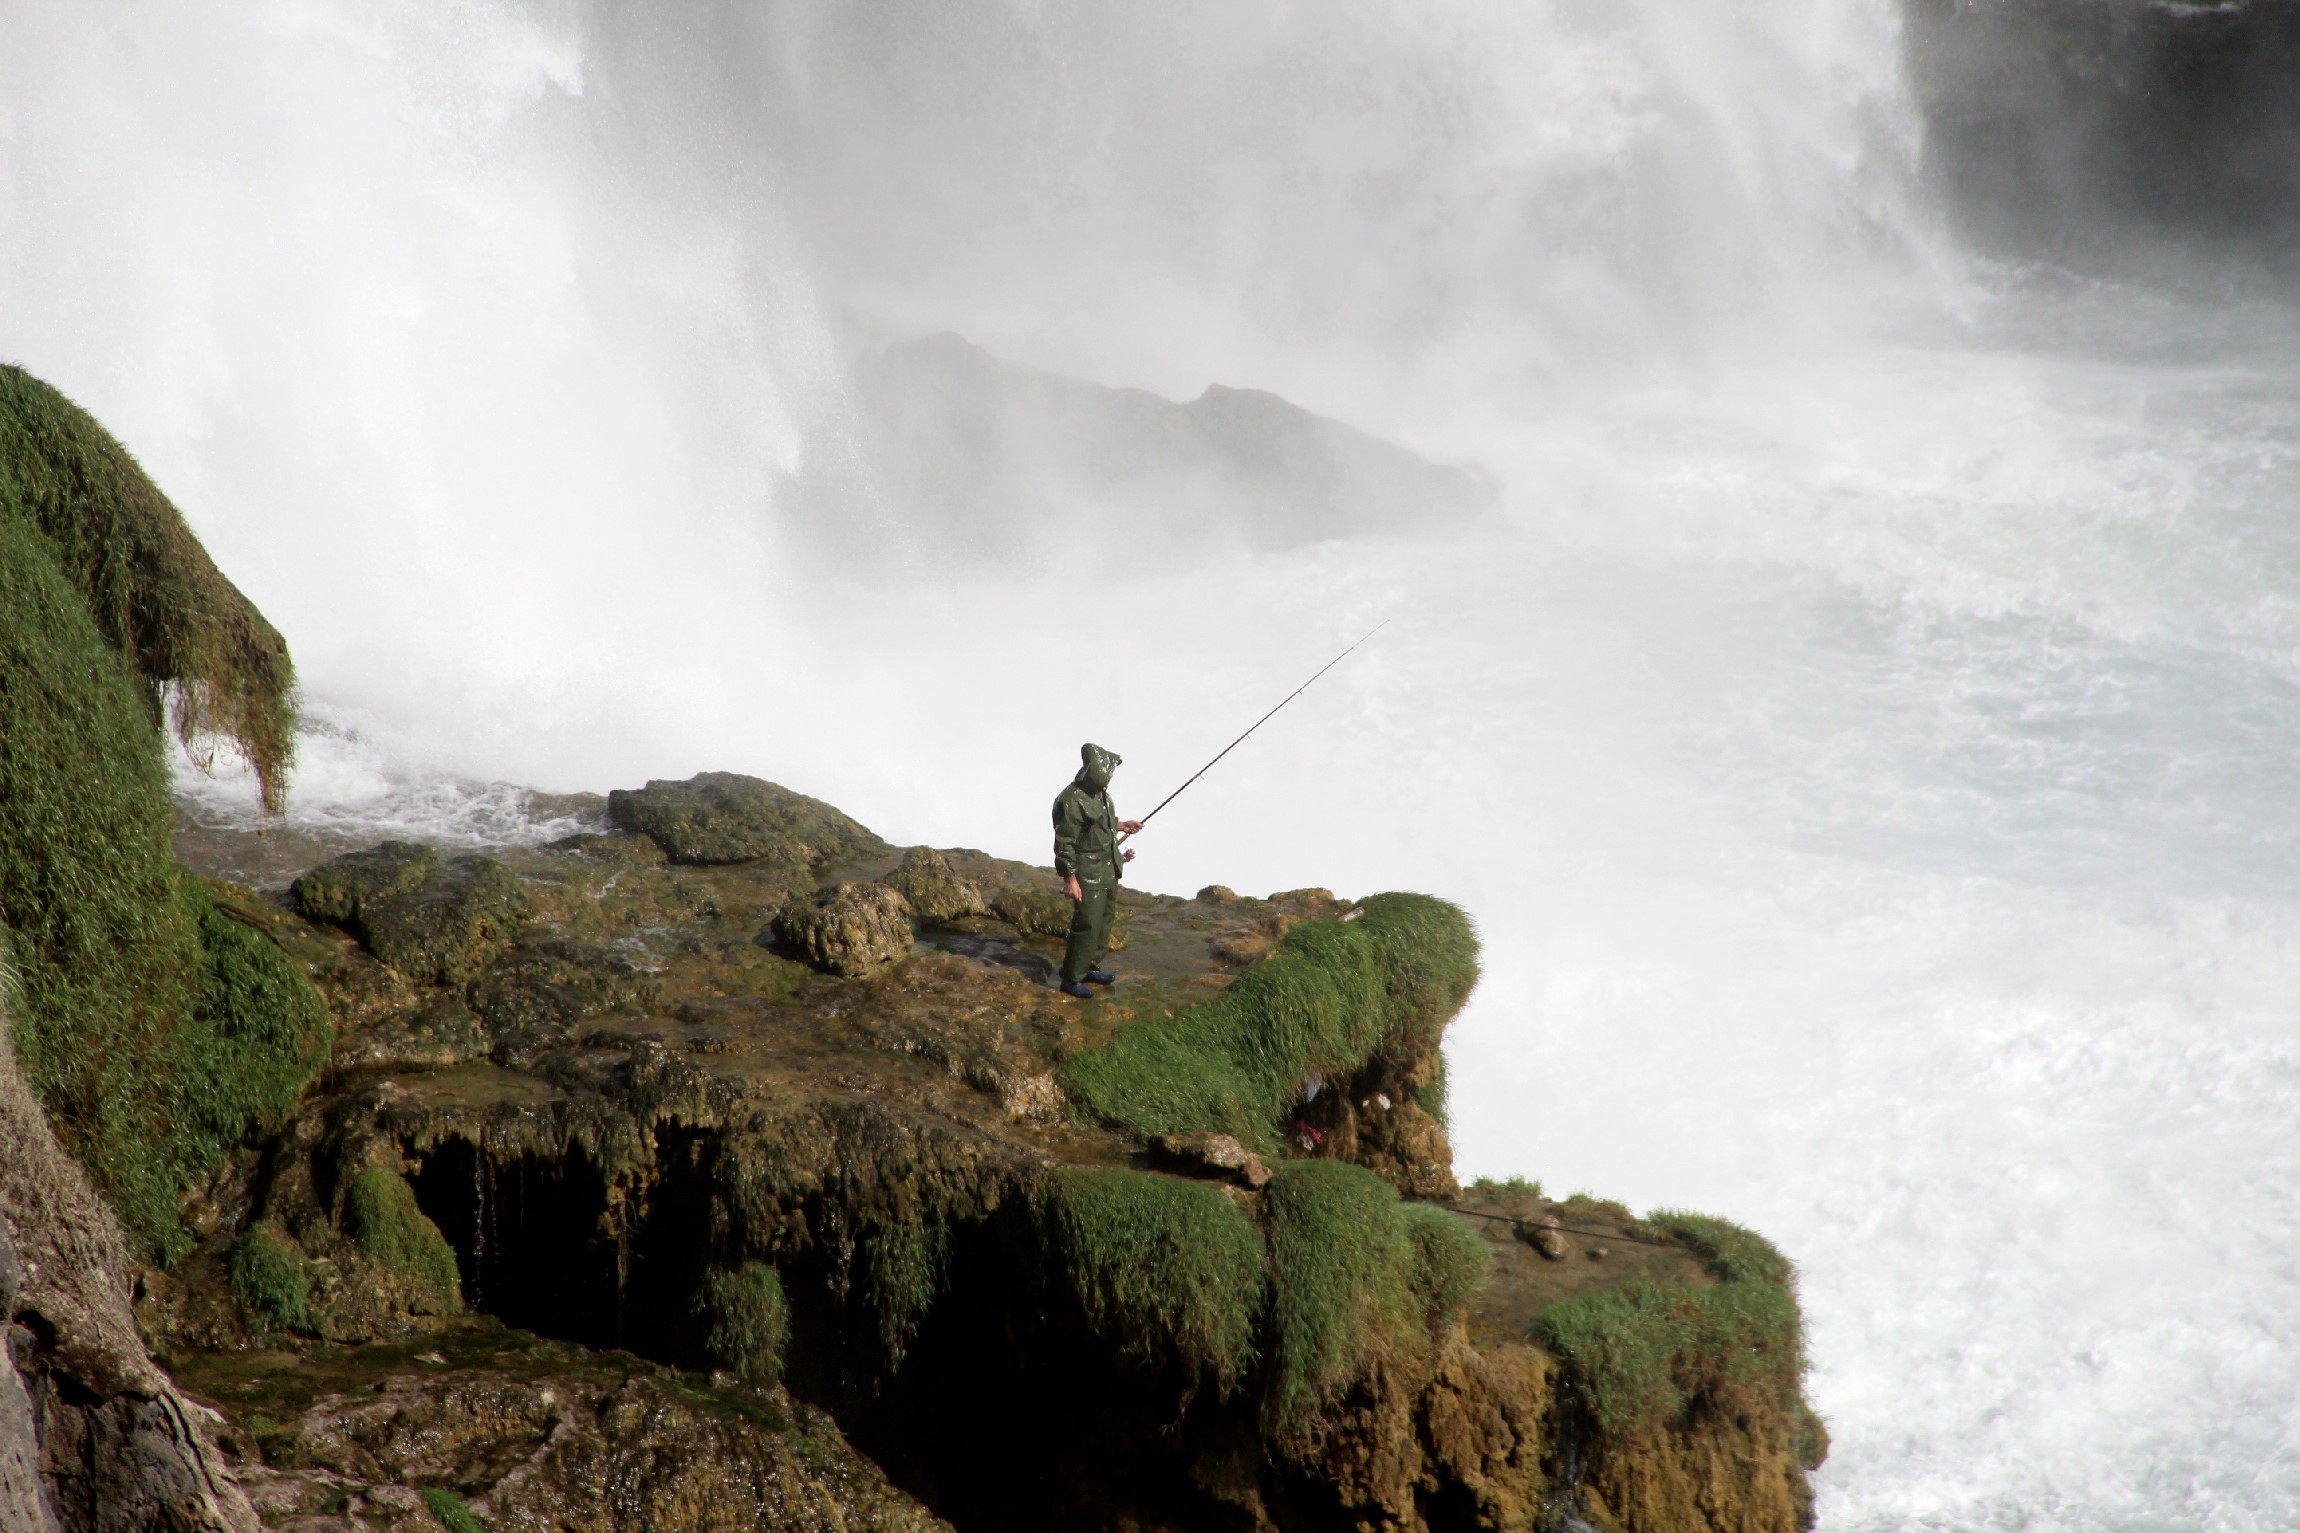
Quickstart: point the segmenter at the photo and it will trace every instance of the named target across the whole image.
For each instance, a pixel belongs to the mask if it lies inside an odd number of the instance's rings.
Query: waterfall
[[[18,0],[0,37],[0,349],[75,394],[134,448],[297,652],[317,733],[291,815],[502,843],[525,801],[486,784],[596,790],[705,769],[750,770],[833,801],[886,836],[1043,860],[1043,804],[1086,737],[1123,751],[1123,791],[1154,797],[1338,644],[1391,616],[1385,636],[1158,822],[1133,873],[1149,889],[1432,889],[1480,919],[1488,978],[1451,1038],[1463,1168],[1726,1214],[1762,1228],[1801,1262],[1818,1400],[1837,1446],[1819,1480],[1824,1527],[2252,1528],[2300,1521],[2294,1109],[2300,1105],[2300,811],[2300,541],[2300,322],[2250,246],[2206,255],[2182,224],[2141,269],[2087,263],[2122,227],[2056,201],[2050,239],[1942,201],[1980,136],[1945,145],[1892,0],[1053,5],[1017,0],[625,6],[388,0],[343,14],[272,0],[142,10]],[[1261,391],[1495,487],[1474,518],[1316,542],[1142,546],[1084,561],[1058,515],[987,559],[945,561],[880,500],[851,382],[859,358],[945,331],[1020,369],[1190,402],[1214,384]],[[781,485],[823,463],[850,470],[839,556],[808,546]],[[228,771],[202,812],[247,803]]]

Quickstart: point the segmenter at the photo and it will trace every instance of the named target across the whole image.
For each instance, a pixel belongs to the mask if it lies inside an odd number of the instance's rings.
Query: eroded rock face
[[[16,1066],[6,1008],[0,1005],[0,1297],[5,1297],[5,1358],[0,1360],[0,1527],[30,1533],[162,1529],[191,1533],[254,1533],[255,1517],[210,1440],[206,1417],[184,1399],[143,1347],[129,1306],[129,1256],[114,1221],[77,1164],[68,1160]]]
[[[914,943],[908,902],[901,893],[881,883],[842,884],[813,900],[793,903],[775,918],[775,934],[815,968],[848,978],[875,974],[909,955]]]
[[[884,852],[885,844],[869,830],[827,804],[766,781],[741,774],[713,772],[682,781],[652,780],[641,789],[612,791],[608,798],[608,820],[614,827],[646,834],[676,863],[720,865],[756,860],[799,865],[833,865]]]
[[[498,1530],[580,1529],[588,1533],[925,1533],[946,1528],[848,1445],[830,1418],[768,1385],[701,1389],[666,1370],[471,1323],[430,1345],[374,1350],[321,1349],[302,1360],[317,1389],[224,1359],[199,1382],[258,1428],[227,1436],[252,1500],[270,1525],[311,1533],[436,1533],[440,1526],[423,1493],[445,1491]]]

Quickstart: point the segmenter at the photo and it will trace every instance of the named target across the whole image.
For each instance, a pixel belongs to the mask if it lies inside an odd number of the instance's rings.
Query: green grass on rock
[[[372,1167],[354,1176],[345,1194],[344,1229],[360,1250],[377,1264],[407,1281],[425,1312],[451,1314],[461,1311],[459,1275],[454,1250],[433,1222],[419,1208],[413,1191],[401,1173],[384,1167]]]
[[[1289,931],[1271,956],[1246,971],[1216,998],[1175,1014],[1126,1026],[1107,1047],[1076,1053],[1063,1068],[1064,1089],[1098,1118],[1142,1137],[1208,1131],[1228,1133],[1266,1153],[1275,1151],[1280,1116],[1299,1098],[1304,1080],[1313,1073],[1338,1078],[1359,1069],[1381,1052],[1416,1060],[1436,1051],[1444,1028],[1466,999],[1478,976],[1476,937],[1463,911],[1432,896],[1392,893],[1367,898],[1354,920],[1303,922]]]
[[[21,1064],[65,1143],[90,1171],[145,1255],[171,1261],[190,1245],[175,1206],[238,1142],[277,1123],[327,1050],[326,1017],[307,981],[266,938],[232,924],[172,862],[170,793],[158,724],[164,695],[174,695],[181,730],[219,729],[246,750],[276,803],[293,733],[292,673],[279,637],[212,566],[179,516],[108,433],[52,389],[14,368],[0,367],[0,922],[12,928],[22,1003],[14,1021]]]
[[[1634,1283],[1553,1305],[1534,1321],[1533,1339],[1560,1359],[1576,1397],[1609,1435],[1634,1438],[1679,1419],[1698,1397],[1729,1407],[1740,1403],[1785,1412],[1795,1421],[1809,1416],[1798,1394],[1804,1367],[1800,1317],[1790,1264],[1764,1239],[1722,1220],[1676,1212],[1656,1213],[1649,1223],[1687,1244],[1719,1279],[1716,1283]]]
[[[772,1383],[780,1377],[789,1326],[788,1306],[778,1273],[766,1263],[750,1261],[733,1268],[716,1267],[706,1273],[695,1303],[704,1324],[704,1345],[714,1362],[751,1382]]]
[[[262,1327],[277,1330],[303,1329],[309,1326],[310,1279],[303,1253],[277,1224],[266,1222],[248,1228],[234,1244],[228,1273],[234,1293],[252,1320]]]
[[[1171,1356],[1209,1378],[1223,1394],[1235,1387],[1251,1364],[1266,1289],[1264,1241],[1252,1220],[1219,1188],[1210,1184],[1121,1169],[1069,1169],[1056,1174],[1041,1211],[1042,1229],[1051,1249],[1050,1269],[1063,1275],[1095,1333],[1121,1356],[1152,1364]]]

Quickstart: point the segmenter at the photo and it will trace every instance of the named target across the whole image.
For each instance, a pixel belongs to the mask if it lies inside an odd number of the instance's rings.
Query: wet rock
[[[485,1025],[457,993],[433,992],[419,1004],[380,1023],[340,1035],[331,1061],[335,1070],[438,1069],[489,1056],[493,1044]]]
[[[1296,919],[1337,919],[1351,908],[1350,902],[1339,899],[1329,890],[1320,886],[1272,893],[1266,901],[1284,915]]]
[[[501,1064],[529,1059],[540,1050],[561,1043],[576,1024],[602,1014],[651,1001],[658,987],[652,977],[629,961],[600,948],[564,939],[548,939],[519,945],[467,986],[465,994],[471,1009],[484,1021],[491,1043],[490,1054]]]
[[[480,855],[469,854],[452,858],[416,891],[363,911],[361,936],[378,958],[412,977],[452,984],[470,979],[506,944],[527,903],[518,879],[500,864]]]
[[[405,843],[387,844],[334,859],[297,880],[293,893],[306,915],[341,926],[359,938],[372,954],[411,979],[434,983],[460,983],[473,977],[506,942],[528,905],[518,878],[492,859],[467,853],[442,861],[432,849]]]
[[[995,1076],[993,1089],[1005,1114],[1010,1120],[1051,1125],[1061,1123],[1068,1114],[1069,1102],[1052,1071],[1035,1074],[1024,1074],[1010,1070]]]
[[[1263,918],[1246,927],[1223,932],[1212,940],[1211,949],[1214,957],[1223,965],[1235,968],[1247,967],[1269,956],[1294,922],[1292,917],[1281,914]]]
[[[300,911],[308,918],[358,931],[364,910],[414,892],[438,873],[441,857],[432,847],[394,840],[369,849],[340,856],[300,876],[290,889]]]
[[[437,1533],[441,1525],[414,1486],[448,1486],[486,1527],[595,1529],[607,1533],[921,1533],[947,1528],[850,1447],[829,1417],[769,1386],[705,1393],[663,1371],[626,1363],[616,1367],[575,1349],[545,1346],[515,1371],[452,1366],[390,1371],[353,1387],[322,1392],[283,1417],[258,1394],[246,1417],[261,1427],[264,1462],[250,1462],[238,1472],[269,1521],[315,1533]],[[242,1389],[217,1391],[238,1408]],[[252,1460],[257,1440],[237,1433]]]
[[[1053,1123],[1065,1118],[1070,1104],[1051,1071],[1051,1047],[1060,1037],[1060,1017],[1046,1005],[1044,989],[1012,968],[939,953],[923,953],[899,966],[850,1017],[851,1037],[873,1048],[910,1055],[937,1065],[975,1089],[995,1098],[1010,1121]]]
[[[894,889],[879,883],[842,884],[811,901],[795,902],[776,916],[773,927],[778,937],[816,968],[851,978],[877,973],[910,954],[914,941],[907,900]]]
[[[991,897],[989,912],[1021,933],[1057,937],[1067,935],[1076,909],[1057,885],[1029,884],[1012,884],[1001,887]]]
[[[651,838],[674,862],[715,865],[757,860],[804,865],[833,865],[882,854],[887,847],[875,834],[829,805],[758,778],[732,773],[704,773],[683,781],[652,780],[642,789],[612,791],[608,797],[608,820],[615,828],[639,832]]]
[[[1270,1182],[1272,1173],[1261,1159],[1231,1135],[1215,1133],[1160,1135],[1151,1140],[1152,1150],[1166,1162],[1195,1175],[1219,1176],[1255,1191]]]
[[[943,922],[986,911],[985,897],[978,886],[957,876],[944,854],[927,846],[909,848],[898,866],[885,882],[905,896],[917,918],[932,922]]]

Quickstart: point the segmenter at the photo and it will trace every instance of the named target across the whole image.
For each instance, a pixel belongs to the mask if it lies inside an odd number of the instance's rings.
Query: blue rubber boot
[[[1113,986],[1117,981],[1117,975],[1108,971],[1097,969],[1088,972],[1083,978],[1086,983],[1103,986]]]
[[[1085,983],[1074,981],[1063,981],[1058,988],[1062,993],[1078,998],[1094,998],[1095,992],[1088,988]]]

